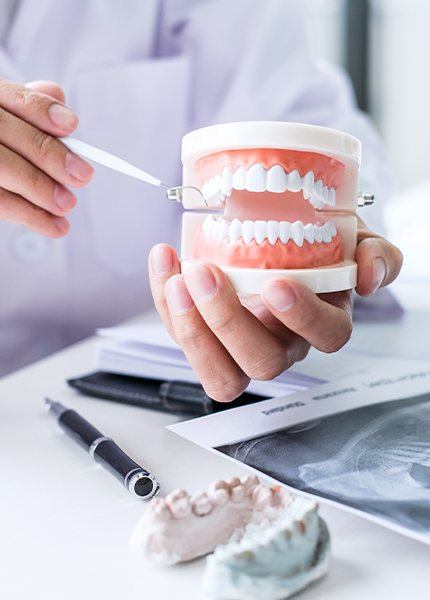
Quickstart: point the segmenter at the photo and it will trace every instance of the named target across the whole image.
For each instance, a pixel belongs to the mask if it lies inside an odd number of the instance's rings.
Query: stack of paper
[[[97,332],[101,339],[97,357],[97,368],[102,371],[127,375],[164,380],[176,380],[192,382],[198,382],[181,349],[170,337],[161,324],[149,323],[144,325],[130,326],[123,326],[106,329],[101,329]],[[283,395],[308,388],[312,386],[325,381],[325,379],[289,370],[270,382],[262,382],[252,381],[248,389],[251,392],[263,395],[267,397]]]

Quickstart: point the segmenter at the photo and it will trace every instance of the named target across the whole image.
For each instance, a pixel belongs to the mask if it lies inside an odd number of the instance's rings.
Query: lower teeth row
[[[246,245],[255,240],[257,244],[261,244],[267,239],[272,246],[279,240],[284,244],[291,240],[299,247],[303,246],[304,241],[311,243],[330,243],[337,233],[335,225],[329,221],[321,225],[314,224],[310,223],[305,225],[300,221],[296,221],[292,223],[284,221],[257,221],[245,220],[243,222],[236,218],[230,222],[222,218],[218,218],[210,215],[205,218],[202,225],[202,229],[206,237],[212,238],[220,241],[227,239],[229,243],[235,243],[241,238]]]

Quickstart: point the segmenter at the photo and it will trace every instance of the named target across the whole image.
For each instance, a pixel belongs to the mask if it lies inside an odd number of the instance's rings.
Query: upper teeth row
[[[309,171],[302,177],[297,169],[287,173],[282,166],[278,164],[267,170],[261,163],[255,163],[246,170],[243,166],[238,166],[233,174],[226,166],[222,170],[221,175],[217,174],[203,184],[202,191],[205,200],[222,196],[221,201],[224,200],[224,196],[230,196],[232,190],[246,190],[252,192],[262,192],[267,191],[275,193],[282,193],[286,191],[297,192],[302,191],[305,198],[316,208],[321,208],[325,205],[335,206],[335,188],[325,186],[321,179],[315,181],[314,171]]]
[[[227,238],[230,243],[236,243],[241,237],[246,245],[255,239],[257,244],[261,244],[267,239],[273,246],[279,239],[284,245],[291,239],[299,247],[303,246],[304,241],[311,243],[331,242],[332,238],[336,236],[337,232],[335,225],[329,221],[322,225],[318,225],[310,223],[305,226],[300,220],[293,223],[282,221],[258,221],[245,220],[243,222],[236,218],[229,222],[222,218],[217,218],[213,215],[208,215],[203,222],[202,229],[205,235],[216,239],[220,241]]]

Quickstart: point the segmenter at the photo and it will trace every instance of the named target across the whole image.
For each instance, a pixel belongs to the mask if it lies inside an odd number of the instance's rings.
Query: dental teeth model
[[[360,160],[360,142],[346,133],[318,126],[279,122],[246,122],[211,126],[191,132],[182,139],[183,184],[201,189],[204,200],[203,206],[184,190],[183,205],[187,209],[209,208],[217,214],[187,212],[183,215],[182,236],[182,269],[186,270],[196,260],[212,261],[225,271],[238,292],[258,293],[267,279],[282,276],[292,276],[302,281],[318,293],[353,288],[356,284],[356,266],[354,259],[357,226],[358,176]]]
[[[263,521],[259,524],[249,523],[241,534],[233,536],[229,543],[217,547],[214,553],[208,557],[204,577],[204,589],[208,599],[249,600],[278,600],[287,598],[324,576],[328,572],[330,554],[329,533],[325,522],[318,516],[316,503],[297,496],[275,521]]]
[[[248,599],[268,600],[286,598],[327,573],[329,557],[329,537],[327,527],[318,514],[316,503],[303,498],[291,496],[283,487],[263,485],[256,476],[246,476],[241,478],[235,477],[226,481],[216,481],[204,492],[199,492],[191,496],[183,490],[176,490],[164,498],[157,498],[152,500],[132,536],[132,546],[157,563],[167,565],[188,561],[215,551],[208,559],[205,575],[205,588],[209,598]]]

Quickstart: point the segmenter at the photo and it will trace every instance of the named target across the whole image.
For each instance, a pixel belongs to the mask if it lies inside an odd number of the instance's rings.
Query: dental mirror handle
[[[106,167],[124,174],[135,178],[157,187],[161,186],[166,187],[160,180],[143,170],[114,155],[74,138],[68,137],[64,137],[59,140],[76,154],[91,160]]]

